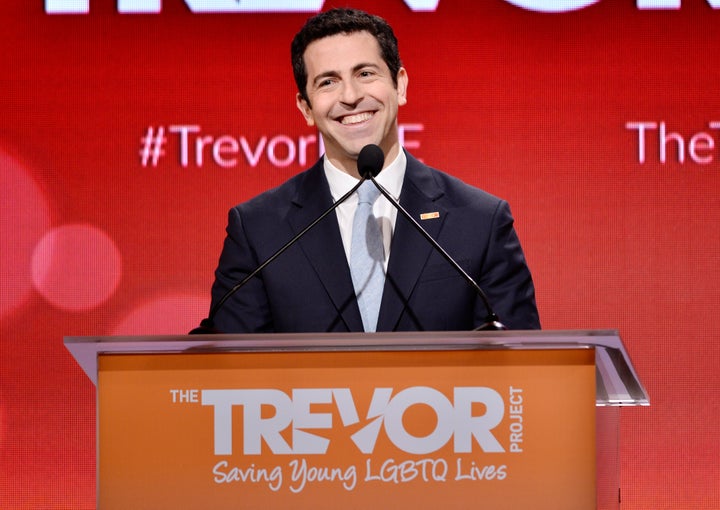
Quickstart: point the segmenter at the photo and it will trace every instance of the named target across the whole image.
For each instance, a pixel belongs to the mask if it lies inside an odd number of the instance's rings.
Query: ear
[[[407,104],[407,97],[408,77],[407,72],[405,68],[401,67],[398,72],[397,77],[397,82],[398,104],[400,106]]]
[[[312,110],[309,104],[302,96],[298,91],[296,98],[296,105],[302,114],[306,121],[307,125],[311,127],[315,125],[314,117],[312,113]]]

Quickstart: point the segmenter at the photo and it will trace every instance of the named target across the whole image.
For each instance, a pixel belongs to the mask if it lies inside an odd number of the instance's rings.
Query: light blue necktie
[[[361,314],[365,332],[376,332],[377,323],[385,278],[383,265],[384,255],[382,234],[377,219],[372,213],[373,204],[381,193],[371,181],[365,181],[357,190],[359,201],[353,220],[350,260],[351,275]]]

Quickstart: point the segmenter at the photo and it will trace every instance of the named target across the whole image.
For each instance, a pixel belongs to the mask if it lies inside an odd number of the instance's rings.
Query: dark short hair
[[[305,24],[295,36],[291,45],[291,55],[294,77],[301,96],[309,103],[307,92],[307,71],[304,59],[304,54],[309,44],[319,39],[338,34],[348,34],[362,31],[366,31],[376,38],[379,44],[382,57],[389,69],[394,83],[397,87],[397,75],[402,65],[399,54],[397,40],[390,25],[381,17],[369,14],[360,10],[345,8],[337,8],[316,15],[307,20]]]

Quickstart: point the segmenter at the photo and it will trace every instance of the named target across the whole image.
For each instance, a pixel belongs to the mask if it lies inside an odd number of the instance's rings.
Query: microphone
[[[357,163],[359,173],[362,180],[373,178],[379,174],[383,167],[385,157],[383,151],[378,145],[372,144],[368,144],[359,152]]]
[[[384,155],[381,149],[376,145],[367,145],[359,152],[357,163],[361,178],[355,186],[327,209],[315,220],[297,234],[263,262],[254,270],[224,294],[218,302],[211,308],[207,318],[203,319],[198,326],[190,331],[189,335],[202,334],[216,334],[223,333],[214,326],[214,317],[227,301],[231,297],[249,282],[253,278],[294,244],[328,215],[344,202],[367,180],[368,176],[376,176],[382,168],[384,163]]]
[[[401,214],[468,283],[475,291],[482,301],[487,312],[484,323],[477,327],[475,331],[495,331],[508,329],[499,320],[499,318],[492,308],[487,296],[481,288],[475,281],[425,230],[400,204],[375,178],[383,167],[384,156],[381,148],[376,145],[367,145],[362,149],[360,156],[366,155],[362,167],[360,157],[358,159],[358,167],[362,178],[371,180],[381,193]]]

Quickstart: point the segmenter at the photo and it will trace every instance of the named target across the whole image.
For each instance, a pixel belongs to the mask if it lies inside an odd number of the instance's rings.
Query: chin
[[[358,141],[352,144],[352,153],[357,157],[362,149],[366,146],[372,144],[382,147],[382,142],[374,139],[368,139],[364,140]]]

